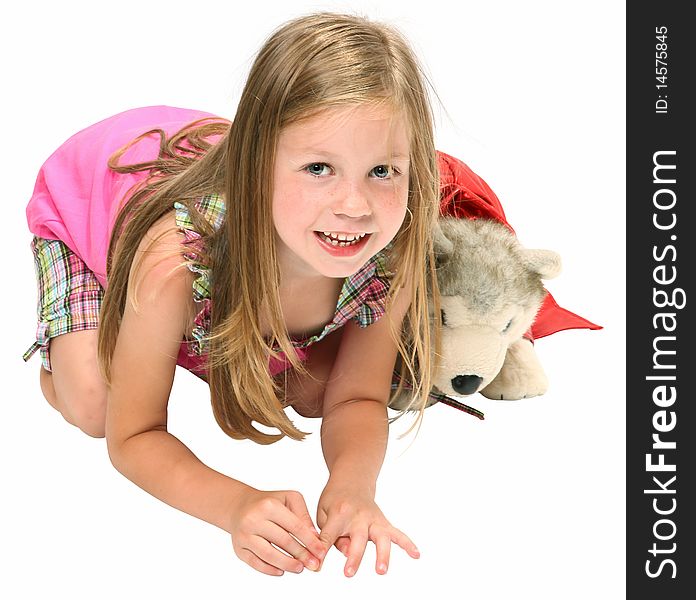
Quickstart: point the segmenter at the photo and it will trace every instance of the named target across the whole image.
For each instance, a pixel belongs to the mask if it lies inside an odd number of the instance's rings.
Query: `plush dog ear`
[[[542,279],[551,279],[556,277],[561,271],[561,258],[559,254],[551,250],[533,249],[522,249],[522,257],[528,268],[534,272],[539,274]]]
[[[449,255],[453,253],[454,247],[453,243],[447,238],[445,236],[438,220],[432,230],[434,251],[436,255]]]

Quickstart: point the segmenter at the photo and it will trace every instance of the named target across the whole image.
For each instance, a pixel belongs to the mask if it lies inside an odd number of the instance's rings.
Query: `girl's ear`
[[[542,279],[551,279],[557,276],[561,270],[561,259],[559,254],[551,250],[533,249],[525,249],[521,251],[523,259],[528,268],[534,272],[539,274]]]

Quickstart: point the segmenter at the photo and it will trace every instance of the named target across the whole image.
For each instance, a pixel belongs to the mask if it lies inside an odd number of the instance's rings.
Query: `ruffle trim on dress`
[[[186,206],[179,202],[175,202],[175,219],[177,225],[184,236],[183,244],[187,250],[184,254],[189,270],[199,275],[192,282],[193,298],[195,302],[202,305],[194,320],[194,325],[191,334],[194,339],[188,344],[189,354],[200,356],[206,353],[208,349],[208,342],[207,335],[210,330],[211,314],[211,272],[210,268],[200,262],[200,246],[202,242],[201,235],[193,229],[193,224]],[[208,211],[200,211],[217,229],[222,221],[222,216],[218,207],[210,217]],[[213,202],[220,202],[219,196],[205,196],[195,204],[198,209],[207,207]]]

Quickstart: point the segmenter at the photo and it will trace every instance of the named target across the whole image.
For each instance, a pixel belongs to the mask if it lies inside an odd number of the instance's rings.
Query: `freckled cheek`
[[[307,202],[305,195],[300,188],[291,184],[286,183],[281,187],[275,190],[273,202],[273,212],[275,216],[291,217],[295,215],[305,207]]]
[[[274,194],[272,209],[273,220],[276,230],[286,242],[291,235],[296,227],[295,221],[297,220],[298,212],[296,198],[288,189],[281,191]]]
[[[401,190],[396,194],[391,194],[386,198],[384,200],[384,215],[393,228],[394,235],[400,228],[407,216],[408,195],[407,190]]]
[[[315,205],[323,198],[327,198],[327,191],[314,189],[305,187],[300,183],[291,180],[284,183],[279,195],[282,199],[282,203],[284,207],[290,210],[297,210]]]

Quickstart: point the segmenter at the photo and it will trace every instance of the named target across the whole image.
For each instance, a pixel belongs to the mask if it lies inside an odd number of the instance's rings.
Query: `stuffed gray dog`
[[[531,341],[524,337],[534,321],[546,293],[541,280],[556,277],[560,271],[560,256],[553,251],[524,249],[506,225],[494,220],[440,217],[433,238],[442,308],[442,355],[434,371],[434,384],[429,405],[440,399],[465,397],[480,391],[485,397],[498,400],[512,400],[537,396],[546,392],[548,383]],[[407,390],[392,397],[389,407],[398,410],[407,409],[413,398]],[[436,325],[431,308],[431,330]]]

